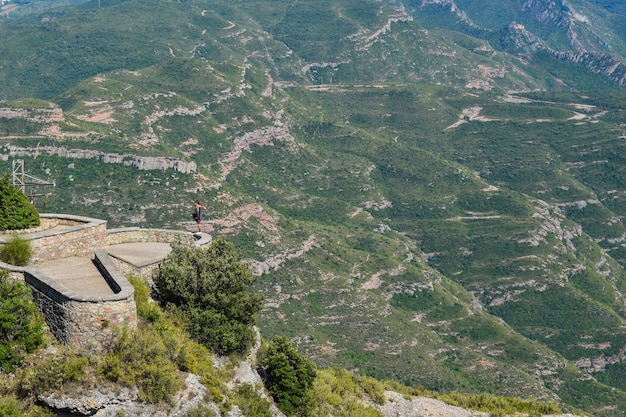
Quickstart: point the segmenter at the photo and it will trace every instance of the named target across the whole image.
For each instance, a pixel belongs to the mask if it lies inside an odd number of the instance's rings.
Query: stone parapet
[[[30,241],[33,255],[30,260],[31,264],[74,256],[92,257],[96,248],[103,246],[107,233],[107,221],[80,216],[56,214],[40,214],[41,218],[47,220],[48,228],[39,228],[19,233],[21,237]],[[6,243],[7,237],[0,237],[0,244]]]
[[[17,267],[0,263],[0,268],[7,269],[11,272],[11,278],[23,281],[31,287],[34,300],[43,314],[47,324],[56,339],[77,349],[85,349],[95,352],[107,351],[114,338],[113,330],[123,327],[136,328],[137,322],[136,305],[134,299],[134,288],[116,267],[104,250],[95,250],[94,261],[112,290],[114,294],[96,295],[79,295],[40,271],[30,268]]]
[[[56,214],[41,214],[42,225],[38,228],[15,232],[30,241],[33,255],[28,267],[19,267],[0,263],[0,269],[9,269],[11,279],[24,282],[32,288],[33,297],[53,334],[61,342],[78,349],[87,349],[95,352],[106,350],[113,340],[114,329],[122,327],[136,328],[138,322],[134,297],[134,289],[123,274],[129,272],[151,279],[152,273],[162,259],[135,265],[110,256],[103,248],[126,243],[175,243],[202,246],[211,242],[211,235],[161,229],[122,228],[107,230],[107,221],[79,216]],[[38,264],[71,257],[82,257],[92,259],[98,270],[112,291],[101,294],[78,293],[40,271],[36,270]],[[0,246],[12,235],[3,233],[0,237]]]
[[[105,242],[107,246],[126,243],[152,242],[159,243],[177,243],[190,245],[195,244],[196,240],[193,234],[188,232],[162,229],[142,229],[134,227],[127,228],[109,229]]]
[[[152,277],[158,267],[161,263],[161,261],[149,264],[143,265],[138,266],[113,257],[111,257],[112,262],[114,263],[117,268],[125,274],[130,274],[142,277],[148,280],[151,285],[152,282]]]

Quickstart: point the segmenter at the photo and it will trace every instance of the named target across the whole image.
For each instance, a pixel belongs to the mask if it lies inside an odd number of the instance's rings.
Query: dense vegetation
[[[20,366],[27,354],[31,353],[43,343],[43,320],[30,296],[30,291],[25,284],[9,280],[8,271],[0,268],[0,374],[13,372],[16,366]]]
[[[254,341],[254,326],[257,314],[263,306],[261,295],[251,292],[250,287],[255,280],[247,265],[235,251],[231,243],[222,238],[213,241],[208,248],[196,248],[180,245],[174,247],[172,252],[159,268],[154,280],[157,297],[164,307],[174,313],[180,314],[188,332],[198,341],[213,351],[225,354],[237,352],[244,353],[251,347]]]
[[[626,345],[624,295],[626,291],[626,227],[624,93],[618,83],[624,67],[604,53],[623,51],[626,37],[616,1],[581,1],[566,7],[539,0],[523,11],[515,1],[455,2],[480,27],[473,26],[442,5],[407,0],[403,11],[375,1],[175,1],[115,0],[56,10],[0,24],[0,88],[2,133],[0,169],[8,171],[12,156],[24,157],[28,171],[58,184],[48,200],[36,202],[41,209],[105,218],[111,226],[165,227],[190,230],[189,201],[198,198],[207,206],[205,227],[213,236],[228,235],[259,275],[250,285],[267,300],[257,322],[265,338],[286,335],[322,369],[340,366],[356,372],[443,392],[488,393],[546,399],[561,398],[567,407],[606,417],[626,414],[623,366],[609,365],[599,378],[584,365],[594,359],[620,360]],[[221,316],[186,313],[187,306],[171,306],[166,313],[213,323],[230,320]],[[249,333],[241,340],[224,334],[220,349],[241,349],[249,343]],[[196,171],[161,169],[160,162],[196,163]],[[162,320],[162,311],[149,303],[142,314],[154,324]],[[590,18],[586,24],[567,24],[574,18]],[[255,388],[240,391],[253,402]],[[161,158],[149,168],[145,158]],[[196,327],[196,340],[208,335]]]
[[[295,348],[287,337],[283,336],[274,339],[270,342],[265,353],[260,359],[260,364],[266,377],[265,383],[272,397],[281,411],[288,415],[306,415],[306,396],[316,377],[315,367],[311,360],[304,356]]]
[[[36,395],[54,392],[82,392],[86,389],[122,386],[139,388],[139,401],[163,408],[168,406],[183,383],[182,372],[196,373],[207,389],[205,401],[217,403],[221,411],[226,412],[236,405],[246,417],[271,417],[269,400],[259,395],[260,387],[242,383],[231,391],[225,384],[229,377],[230,368],[215,369],[208,349],[191,339],[184,331],[185,324],[159,307],[149,296],[149,286],[143,278],[130,276],[140,317],[140,324],[136,330],[122,329],[110,351],[102,356],[76,351],[60,345],[44,354],[24,355],[25,362],[15,369],[17,378],[3,380],[0,386],[0,412],[4,416],[18,417],[51,415],[49,411],[35,403]],[[521,412],[533,416],[560,412],[553,404],[487,395],[469,396],[458,394],[443,396],[420,389],[403,386],[393,381],[381,382],[369,377],[359,376],[342,369],[316,370],[311,360],[299,353],[286,337],[278,337],[266,344],[258,362],[266,375],[267,387],[277,405],[288,415],[323,417],[330,415],[349,417],[357,415],[362,416],[381,417],[382,413],[368,405],[369,401],[381,405],[386,402],[384,390],[394,390],[406,396],[424,395],[441,399],[451,404],[471,409],[487,411],[499,416]],[[39,339],[27,350],[31,352],[42,341],[41,316],[22,317],[22,322],[28,325],[30,342]],[[208,405],[202,404],[186,413],[190,417],[214,415]],[[23,307],[33,307],[32,302],[22,297],[28,292],[23,285],[17,284],[21,289],[22,299],[15,302]],[[15,351],[15,344],[2,341],[0,348],[11,348]],[[239,360],[236,355],[228,359],[235,365]],[[11,299],[3,290],[2,300]]]
[[[13,185],[10,181],[9,175],[5,174],[0,179],[0,231],[25,229],[40,225],[40,220],[38,212],[34,206],[30,203],[24,193]]]

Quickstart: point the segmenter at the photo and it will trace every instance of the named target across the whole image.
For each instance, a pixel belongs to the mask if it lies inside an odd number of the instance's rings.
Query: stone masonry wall
[[[105,240],[105,245],[113,245],[127,243],[147,242],[164,243],[194,244],[195,238],[192,233],[186,232],[162,229],[143,229],[132,227],[128,228],[110,229]]]
[[[143,277],[147,279],[151,284],[152,276],[156,268],[158,268],[162,261],[146,265],[140,266],[136,266],[116,258],[112,257],[111,259],[118,269],[124,274],[130,274]]]
[[[123,327],[136,328],[137,324],[136,306],[133,298],[115,301],[85,302],[67,299],[51,298],[46,293],[34,290],[33,298],[46,319],[46,323],[57,340],[79,350],[85,349],[94,352],[104,352],[110,347],[114,336],[112,331]]]
[[[101,251],[95,252],[96,261],[103,270],[103,274],[115,293],[104,297],[79,297],[70,290],[38,271],[26,268],[22,270],[25,282],[30,285],[33,290],[33,298],[44,316],[47,324],[56,339],[77,349],[86,349],[93,352],[100,352],[108,350],[113,339],[113,331],[122,327],[137,328],[137,318],[133,287],[111,262],[107,254]]]
[[[158,264],[145,265],[138,270],[128,270],[133,266],[119,262],[100,248],[114,244],[148,242],[204,245],[210,242],[210,236],[205,236],[198,241],[191,233],[171,230],[128,228],[107,230],[106,221],[78,216],[42,214],[42,219],[46,217],[46,225],[22,234],[30,241],[33,250],[32,267],[18,267],[0,263],[0,268],[9,269],[11,278],[25,282],[32,288],[34,299],[44,316],[51,331],[58,340],[75,348],[99,352],[107,349],[113,340],[114,329],[123,327],[136,328],[137,322],[136,305],[134,299],[134,289],[123,274],[128,271],[151,278],[151,272]],[[36,263],[65,258],[72,256],[80,256],[92,258],[113,291],[112,295],[87,297],[78,295],[36,269]],[[0,237],[0,245],[5,240]]]
[[[92,219],[79,216],[55,215],[51,215],[58,219],[57,225],[53,229],[32,233],[26,236],[30,240],[33,253],[31,263],[35,264],[41,262],[73,256],[80,256],[91,257],[97,247],[103,246],[107,236],[107,224],[105,220]],[[42,218],[47,215],[41,215]]]

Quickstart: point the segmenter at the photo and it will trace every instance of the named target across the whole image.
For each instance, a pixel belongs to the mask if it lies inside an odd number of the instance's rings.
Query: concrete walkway
[[[111,295],[115,293],[103,277],[92,260],[84,257],[70,257],[62,259],[44,262],[34,265],[32,268],[44,273],[44,274],[58,282],[68,289],[81,296],[102,295]]]
[[[143,242],[139,243],[127,243],[110,246],[102,248],[110,255],[136,267],[141,267],[160,262],[168,256],[172,249],[169,243],[162,243]]]
[[[70,257],[61,259],[39,263],[31,266],[34,270],[38,270],[80,296],[101,296],[115,294],[91,259],[83,257]],[[141,267],[164,260],[172,249],[168,243],[157,243],[143,242],[120,244],[102,248],[112,256],[137,267]]]
[[[67,258],[42,262],[29,266],[43,273],[52,279],[60,283],[68,289],[82,296],[101,296],[115,294],[91,259],[83,257],[71,257]],[[158,263],[166,258],[172,250],[170,243],[141,242],[120,244],[102,247],[109,255],[133,266],[139,268]],[[211,242],[211,235],[199,232],[196,236],[196,245],[203,245]]]

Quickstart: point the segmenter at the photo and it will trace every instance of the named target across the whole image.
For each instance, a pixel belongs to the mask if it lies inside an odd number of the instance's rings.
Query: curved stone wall
[[[152,242],[155,243],[178,243],[192,245],[197,241],[193,234],[187,232],[163,229],[143,229],[135,227],[108,229],[105,241],[105,245],[113,245],[127,243]]]
[[[48,224],[47,228],[43,227],[23,232],[18,232],[22,237],[30,241],[33,252],[31,264],[74,256],[92,257],[95,249],[104,245],[107,235],[107,221],[80,216],[57,214],[40,214],[43,223]],[[6,238],[0,237],[0,244],[6,243]]]
[[[45,318],[49,328],[58,340],[75,348],[96,351],[106,350],[113,340],[114,329],[126,326],[133,329],[137,326],[137,318],[133,287],[123,275],[131,266],[111,257],[103,248],[124,243],[177,243],[202,246],[212,241],[209,235],[196,236],[188,232],[159,229],[124,228],[107,230],[107,221],[79,216],[56,214],[41,214],[42,227],[21,232],[20,235],[31,242],[33,256],[28,267],[18,267],[0,263],[0,268],[9,270],[11,278],[25,282],[33,289],[33,296]],[[36,268],[38,264],[72,257],[91,258],[112,292],[104,295],[92,295],[78,294]],[[131,272],[149,275],[159,262],[144,265],[139,265],[140,269]],[[0,236],[0,245],[4,244],[9,235],[5,233],[5,237]]]
[[[123,327],[136,328],[137,322],[136,305],[134,299],[134,288],[110,260],[108,254],[100,249],[94,252],[94,261],[114,293],[102,296],[89,296],[79,295],[35,268],[22,268],[0,263],[0,268],[10,269],[12,278],[22,280],[31,287],[33,298],[43,315],[50,330],[57,340],[74,348],[100,352],[107,350],[113,341],[114,330]]]
[[[133,287],[111,260],[107,253],[99,248],[106,245],[107,232],[106,221],[79,216],[51,214],[41,214],[43,227],[19,233],[22,237],[30,241],[33,252],[33,256],[28,267],[17,267],[0,262],[0,268],[9,269],[11,279],[23,281],[31,287],[34,300],[45,318],[48,326],[57,340],[78,349],[87,349],[95,352],[106,350],[112,342],[114,329],[122,327],[137,328],[137,318]],[[75,256],[91,258],[111,290],[111,294],[99,295],[86,295],[76,293],[37,269],[37,264],[48,261],[67,258]],[[0,245],[6,242],[5,238],[0,237]]]

